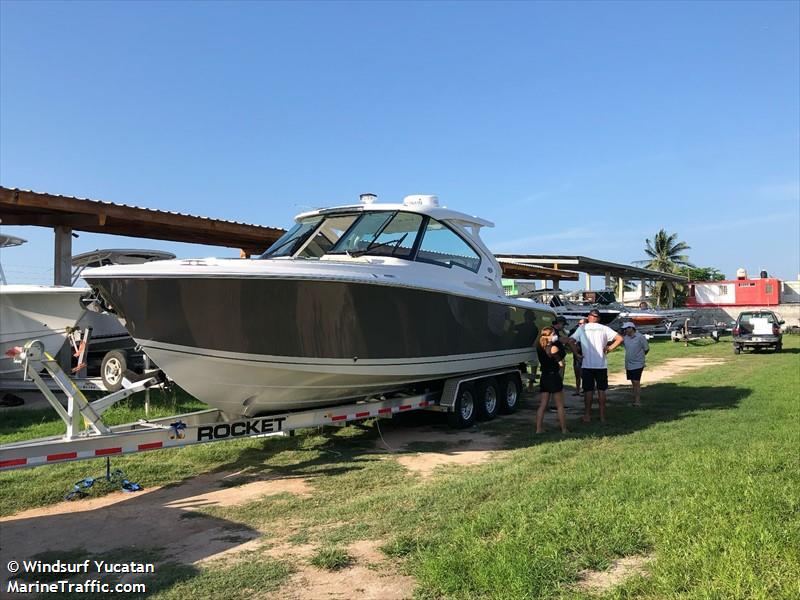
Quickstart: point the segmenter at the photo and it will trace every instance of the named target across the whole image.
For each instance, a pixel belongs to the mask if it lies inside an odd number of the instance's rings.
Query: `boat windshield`
[[[347,255],[353,257],[366,255],[387,256],[429,263],[449,268],[456,266],[477,272],[481,262],[480,256],[469,244],[443,223],[417,213],[387,210],[318,215],[300,220],[259,258],[266,259],[282,257],[309,258],[319,258],[325,255]]]
[[[318,228],[316,232],[298,254],[299,257],[308,258],[319,258],[325,254],[329,253],[335,244],[357,219],[359,214],[352,214],[333,215],[327,216]]]
[[[411,259],[413,248],[423,222],[423,216],[418,213],[386,211],[371,211],[361,215],[359,219],[338,241],[328,254],[346,254],[359,256],[366,254]]]
[[[259,257],[263,259],[268,258],[274,258],[284,256],[292,256],[302,245],[323,219],[323,216],[315,216],[300,221],[282,236]]]

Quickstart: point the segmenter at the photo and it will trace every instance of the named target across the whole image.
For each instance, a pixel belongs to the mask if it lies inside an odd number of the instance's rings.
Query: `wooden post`
[[[64,226],[54,226],[55,237],[54,258],[54,285],[71,286],[71,250],[72,232],[71,228]],[[71,347],[69,343],[65,343],[57,354],[58,363],[65,372],[69,373],[71,369]]]
[[[610,280],[611,278],[609,273],[605,273],[604,278],[604,287],[607,291],[611,286],[611,282]]]

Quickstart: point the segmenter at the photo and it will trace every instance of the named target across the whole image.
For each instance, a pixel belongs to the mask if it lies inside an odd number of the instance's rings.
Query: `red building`
[[[689,291],[686,303],[686,307],[737,306],[777,306],[780,302],[781,280],[774,278],[759,278],[757,279],[742,279],[707,282],[693,282],[689,284]]]

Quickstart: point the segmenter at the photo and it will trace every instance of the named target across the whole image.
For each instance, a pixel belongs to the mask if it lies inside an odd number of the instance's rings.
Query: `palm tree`
[[[689,250],[690,246],[684,242],[677,240],[677,233],[668,234],[664,229],[660,229],[653,239],[646,239],[645,254],[650,258],[636,262],[650,269],[668,273],[677,273],[681,267],[693,267],[684,251]],[[677,289],[680,285],[667,281],[656,281],[653,290],[658,306],[673,307]]]

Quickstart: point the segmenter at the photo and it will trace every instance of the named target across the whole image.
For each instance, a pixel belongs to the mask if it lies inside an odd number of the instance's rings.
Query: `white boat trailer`
[[[478,408],[472,383],[492,380],[505,382],[501,397],[486,392],[484,401],[490,418],[500,409],[508,413],[516,409],[521,392],[520,369],[510,368],[477,373],[445,380],[443,390],[365,400],[350,404],[250,418],[227,414],[217,408],[116,426],[107,426],[102,422],[101,414],[120,400],[158,384],[154,378],[140,381],[126,388],[90,402],[61,369],[56,360],[45,352],[40,341],[27,342],[14,360],[24,363],[26,376],[30,376],[66,424],[65,435],[0,445],[0,471],[10,470],[64,462],[179,447],[224,440],[284,435],[298,429],[329,425],[341,426],[352,421],[385,417],[421,409],[448,412],[453,426],[463,427],[473,423]],[[68,398],[66,410],[53,394],[39,373],[43,369],[48,372]]]

